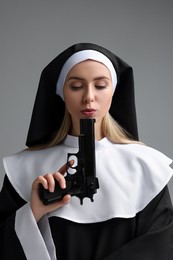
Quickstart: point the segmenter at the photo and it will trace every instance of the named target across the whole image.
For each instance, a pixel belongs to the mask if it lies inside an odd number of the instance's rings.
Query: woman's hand
[[[44,205],[39,196],[39,184],[42,184],[45,189],[49,189],[50,192],[53,192],[55,187],[55,179],[59,182],[60,186],[62,189],[66,188],[66,184],[65,179],[63,175],[65,174],[66,170],[67,164],[64,164],[57,172],[53,173],[49,173],[44,176],[38,176],[36,180],[33,182],[32,187],[30,203],[32,211],[34,215],[37,222],[46,214],[55,210],[69,203],[70,201],[71,196],[69,195],[65,195],[62,200],[49,205]],[[67,163],[71,165],[72,165],[74,161],[71,161]]]

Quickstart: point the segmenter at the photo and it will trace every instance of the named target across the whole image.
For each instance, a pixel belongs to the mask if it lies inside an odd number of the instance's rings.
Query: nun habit
[[[100,186],[99,190],[94,196],[94,203],[85,198],[82,207],[77,197],[72,197],[70,204],[46,215],[37,224],[30,208],[30,196],[32,183],[39,175],[56,171],[66,162],[67,153],[76,153],[78,149],[78,139],[73,136],[67,136],[59,145],[43,150],[26,150],[3,159],[6,174],[0,196],[0,247],[0,259],[9,260],[13,259],[46,260],[146,260],[173,260],[173,210],[167,185],[173,173],[170,165],[173,161],[157,150],[140,144],[112,144],[106,137],[96,143],[96,170]],[[138,135],[134,94],[133,72],[131,67],[118,57],[108,50],[100,46],[89,43],[80,43],[69,47],[51,62],[42,72],[27,138],[26,145],[30,147],[48,142],[61,125],[64,116],[65,106],[63,99],[56,92],[56,87],[62,67],[67,60],[75,53],[85,50],[95,50],[105,55],[112,63],[117,74],[117,84],[110,109],[110,114],[126,131],[131,138],[138,140]]]

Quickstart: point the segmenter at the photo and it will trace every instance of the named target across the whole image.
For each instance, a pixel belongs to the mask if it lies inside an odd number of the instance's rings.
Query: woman
[[[115,55],[105,48],[89,43],[82,43],[71,46],[51,62],[43,71],[40,81],[26,144],[30,148],[17,154],[4,159],[4,166],[7,174],[5,178],[0,198],[1,226],[1,259],[30,259],[101,260],[172,259],[173,253],[173,211],[167,186],[172,175],[171,160],[161,153],[138,142],[138,138],[134,97],[133,75],[132,68]],[[96,172],[100,186],[94,197],[94,203],[86,198],[81,206],[78,198],[73,195],[72,199],[69,194],[65,195],[62,200],[49,205],[43,205],[39,195],[40,184],[51,192],[54,191],[56,179],[63,190],[66,186],[64,175],[67,167],[66,163],[67,153],[76,153],[78,149],[79,121],[82,118],[95,118],[96,156]],[[75,161],[71,160],[68,164],[73,165]]]

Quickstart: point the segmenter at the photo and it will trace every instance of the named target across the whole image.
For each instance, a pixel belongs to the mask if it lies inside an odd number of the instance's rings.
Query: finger
[[[71,160],[69,161],[62,166],[58,171],[59,172],[64,175],[67,169],[74,164],[74,160]]]
[[[48,185],[47,180],[43,177],[45,176],[38,176],[36,180],[33,182],[32,187],[33,189],[37,189],[38,188],[38,184],[42,184],[45,189],[48,189]]]
[[[48,188],[50,192],[54,192],[55,186],[54,174],[49,174],[51,173],[47,174],[44,176],[44,177],[47,182]]]
[[[69,195],[65,195],[59,203],[59,207],[65,206],[64,205],[69,203],[71,199],[71,196]]]
[[[57,173],[54,173],[53,177],[54,175],[54,177],[58,182],[61,188],[64,189],[66,188],[66,182],[64,176],[59,172],[55,172]]]
[[[62,200],[49,205],[46,205],[47,213],[53,211],[66,205],[70,202],[71,198],[71,196],[69,195],[65,195],[62,199]]]

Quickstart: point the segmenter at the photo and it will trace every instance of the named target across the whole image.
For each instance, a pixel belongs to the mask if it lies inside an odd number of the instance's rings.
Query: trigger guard
[[[78,163],[78,159],[77,155],[70,153],[69,152],[67,158],[68,164],[68,168],[75,169],[76,171]],[[75,159],[71,159],[74,161],[74,166],[69,164],[70,158],[71,157],[75,157]]]
[[[77,166],[72,167],[70,166],[66,171],[68,176],[69,175],[70,177],[70,175],[74,175],[77,171]],[[75,171],[74,172],[70,172],[70,170],[71,168],[71,171]]]

